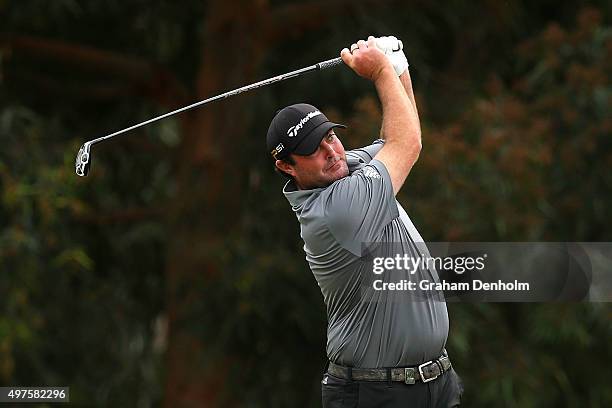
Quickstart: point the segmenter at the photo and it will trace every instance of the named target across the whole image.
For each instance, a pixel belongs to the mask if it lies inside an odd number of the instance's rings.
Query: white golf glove
[[[409,66],[407,59],[403,51],[403,46],[402,41],[393,36],[385,36],[376,38],[376,46],[388,57],[394,68],[399,77]]]

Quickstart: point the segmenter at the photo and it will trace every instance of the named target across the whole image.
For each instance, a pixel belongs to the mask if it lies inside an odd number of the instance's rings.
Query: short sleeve
[[[383,163],[377,160],[372,160],[368,165],[332,185],[324,202],[325,220],[332,235],[341,246],[357,256],[362,256],[363,245],[378,241],[385,228],[391,221],[399,216],[398,210],[389,174]]]
[[[382,148],[384,145],[384,140],[380,139],[376,139],[371,145],[366,146],[356,149],[350,150],[346,152],[347,157],[347,161],[355,160],[365,164],[369,163]]]

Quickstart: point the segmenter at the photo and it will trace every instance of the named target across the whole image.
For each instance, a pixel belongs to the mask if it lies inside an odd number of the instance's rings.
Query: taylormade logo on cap
[[[323,114],[318,110],[316,110],[309,113],[299,121],[296,125],[289,128],[287,132],[288,137],[292,138],[296,136],[297,134],[310,119],[318,115],[319,115]]]
[[[283,160],[293,154],[305,156],[309,155],[316,151],[326,133],[332,128],[346,126],[329,121],[325,114],[316,107],[312,105],[304,103],[298,103],[286,107],[277,111],[268,128],[266,139],[266,145],[268,150],[275,160]]]

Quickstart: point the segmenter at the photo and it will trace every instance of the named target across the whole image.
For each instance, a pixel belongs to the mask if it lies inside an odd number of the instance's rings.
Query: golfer
[[[399,40],[394,37],[369,38],[361,41],[340,52],[344,63],[360,76],[373,82],[382,106],[381,139],[366,147],[346,152],[334,129],[346,127],[331,121],[314,106],[303,103],[289,106],[279,111],[272,120],[267,135],[267,146],[278,170],[290,179],[282,190],[299,220],[306,258],[323,295],[328,317],[327,342],[328,367],[322,381],[323,407],[458,407],[463,389],[460,378],[454,371],[445,349],[449,325],[444,293],[394,289],[397,282],[439,281],[438,272],[423,265],[412,269],[395,262],[401,256],[430,256],[423,240],[396,197],[421,152],[421,130],[407,62]],[[380,268],[372,268],[375,261]]]

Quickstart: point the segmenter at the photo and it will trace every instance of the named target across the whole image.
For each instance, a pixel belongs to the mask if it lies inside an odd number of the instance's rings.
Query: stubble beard
[[[340,164],[337,169],[330,172],[329,171],[323,172],[323,174],[315,180],[313,180],[309,183],[307,185],[303,185],[296,180],[296,184],[299,189],[305,190],[319,188],[325,188],[327,187],[336,181],[348,176],[349,172],[348,170],[348,166],[346,162],[346,156],[339,160]]]

